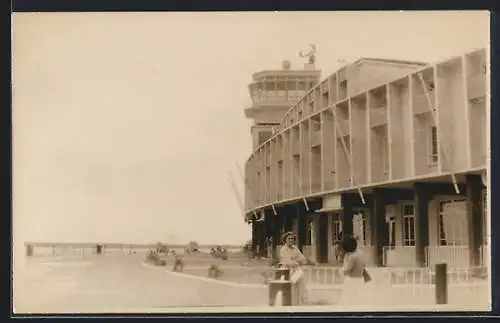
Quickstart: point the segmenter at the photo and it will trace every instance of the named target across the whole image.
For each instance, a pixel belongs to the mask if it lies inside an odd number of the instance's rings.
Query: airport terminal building
[[[354,234],[372,265],[422,267],[444,261],[455,267],[484,266],[489,258],[487,235],[487,165],[489,161],[489,111],[488,52],[482,49],[433,64],[399,60],[363,58],[345,66],[323,80],[312,59],[303,69],[292,69],[287,61],[278,70],[266,70],[255,73],[249,87],[252,105],[244,110],[246,117],[255,120],[252,128],[253,150],[245,165],[245,220],[252,225],[252,248],[261,256],[269,256],[281,242],[281,235],[288,230],[297,233],[299,247],[305,255],[319,263],[335,264],[334,244],[340,233]]]

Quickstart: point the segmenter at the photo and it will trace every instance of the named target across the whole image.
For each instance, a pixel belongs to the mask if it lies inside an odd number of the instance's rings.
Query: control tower
[[[292,69],[289,61],[282,61],[282,70],[264,70],[253,74],[253,80],[249,85],[249,89],[252,102],[250,107],[245,108],[245,116],[254,120],[251,130],[253,141],[253,149],[254,149],[273,135],[273,128],[279,125],[284,115],[290,108],[295,103],[320,81],[321,72],[314,67],[314,52],[309,57],[309,61],[305,64],[303,69]]]

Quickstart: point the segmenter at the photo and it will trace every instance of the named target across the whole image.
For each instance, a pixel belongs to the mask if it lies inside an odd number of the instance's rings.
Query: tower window
[[[435,126],[431,126],[429,130],[429,140],[428,138],[429,144],[429,150],[428,154],[429,158],[429,163],[432,165],[437,163],[438,161],[438,146],[437,127]]]

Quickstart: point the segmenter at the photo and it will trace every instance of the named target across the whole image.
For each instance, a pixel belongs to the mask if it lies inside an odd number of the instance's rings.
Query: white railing
[[[378,306],[392,310],[391,306],[405,306],[414,308],[420,306],[432,306],[436,304],[436,275],[434,267],[423,268],[413,267],[403,268],[371,267],[367,268],[372,278],[371,282],[365,285],[366,289],[368,306]],[[463,306],[469,308],[473,307],[480,311],[489,305],[490,291],[487,274],[487,270],[483,267],[467,267],[463,268],[447,267],[448,305],[459,307]],[[320,300],[326,303],[334,305],[342,294],[343,278],[339,271],[340,267],[326,266],[303,266],[302,269],[309,302],[314,302]],[[297,293],[293,299],[297,299]]]
[[[469,255],[470,251],[468,246],[428,246],[425,250],[426,267],[432,267],[437,263],[445,262],[450,267],[455,267],[462,268],[469,267]],[[398,246],[392,247],[384,246],[383,255],[383,265],[391,267],[416,267],[416,250],[415,246]],[[479,248],[480,266],[487,266],[489,255],[487,247],[483,245]]]
[[[469,246],[428,246],[425,251],[426,255],[426,265],[429,267],[433,267],[437,263],[447,263],[449,267],[469,267]]]
[[[429,284],[433,284],[434,268],[409,267],[405,268],[369,267],[368,270],[373,277],[373,281],[387,285],[402,285]],[[342,284],[343,279],[340,273],[340,267],[324,266],[305,266],[301,268],[304,273],[304,279],[307,284],[312,286],[319,285],[331,285]],[[449,267],[448,270],[449,279],[448,284],[461,284],[475,282],[485,279],[484,271],[485,267],[465,267],[461,268],[455,267]]]
[[[397,246],[393,247],[383,246],[383,266],[406,267],[416,267],[416,250],[415,246]]]
[[[372,274],[375,290],[384,290],[384,297],[374,297],[374,305],[430,305],[435,304],[435,271],[431,268],[384,268],[380,270],[372,270]],[[448,304],[459,306],[477,306],[483,308],[488,305],[490,295],[488,281],[484,276],[478,275],[478,268],[448,268]]]
[[[378,306],[392,310],[394,306],[431,306],[435,304],[436,298],[435,271],[431,268],[367,268],[373,280],[366,285],[366,289],[368,306]],[[448,268],[447,282],[448,286],[448,304],[455,306],[465,306],[479,308],[485,308],[489,303],[490,291],[488,281],[483,268]],[[338,273],[339,269],[334,267],[304,267],[305,276],[309,297],[313,301],[317,297],[328,298],[327,303],[335,304],[342,293],[342,276]],[[324,288],[329,286],[330,293],[320,293]]]
[[[302,269],[304,273],[304,281],[309,285],[333,285],[342,283],[340,272],[339,274],[339,267],[325,266],[303,266]]]

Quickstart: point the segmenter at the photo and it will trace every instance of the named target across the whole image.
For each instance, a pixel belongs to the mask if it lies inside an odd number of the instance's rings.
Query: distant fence
[[[82,256],[112,254],[127,254],[144,253],[157,248],[157,244],[111,244],[89,243],[25,243],[26,256]],[[226,249],[230,252],[240,251],[242,247],[231,245],[221,245],[222,249]],[[167,245],[169,249],[179,251],[184,251],[187,245],[182,245],[176,244],[174,245]],[[199,250],[209,252],[211,248],[218,247],[211,245],[200,245]]]

